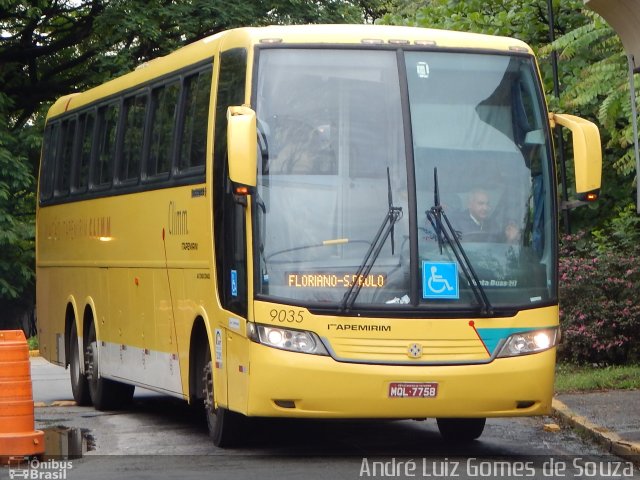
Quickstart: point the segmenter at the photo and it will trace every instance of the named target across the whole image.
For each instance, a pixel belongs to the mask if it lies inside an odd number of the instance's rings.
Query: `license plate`
[[[388,394],[389,398],[434,398],[437,396],[438,388],[438,383],[429,383],[397,382],[391,382],[389,386]]]

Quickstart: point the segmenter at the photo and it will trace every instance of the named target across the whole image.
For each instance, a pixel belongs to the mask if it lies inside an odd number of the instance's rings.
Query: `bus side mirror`
[[[230,106],[227,112],[227,120],[228,124],[227,131],[228,165],[229,178],[233,184],[234,193],[247,195],[252,192],[257,183],[257,137],[256,114],[251,108],[244,106]]]
[[[599,130],[595,124],[589,121],[573,115],[550,113],[551,126],[554,127],[556,123],[571,130],[573,139],[574,163],[576,187],[576,192],[580,200],[587,201],[594,201],[598,199],[601,185],[602,163],[602,154]]]

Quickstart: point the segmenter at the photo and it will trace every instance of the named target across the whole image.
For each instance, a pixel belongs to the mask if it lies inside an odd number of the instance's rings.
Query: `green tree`
[[[627,61],[620,39],[606,22],[598,15],[593,12],[585,10],[583,14],[588,19],[587,23],[566,33],[551,44],[542,49],[542,53],[546,54],[554,50],[558,52],[561,62],[572,65],[571,74],[564,78],[564,87],[559,100],[559,109],[569,112],[579,112],[596,120],[600,127],[604,150],[603,163],[603,186],[601,200],[598,205],[599,215],[598,227],[603,227],[614,215],[620,216],[633,201],[634,192],[633,185],[636,180],[631,107]],[[636,91],[640,87],[636,76]]]
[[[0,93],[0,307],[3,320],[16,317],[21,311],[29,311],[33,304],[34,254],[34,207],[33,178],[31,163],[24,153],[29,150],[28,145],[34,148],[39,141],[39,132],[34,137],[32,127],[22,129],[16,134],[9,129],[7,112],[11,106],[11,102],[4,93]],[[3,326],[14,328],[16,324],[7,324]]]
[[[396,10],[384,16],[382,22],[386,23],[411,25],[423,27],[463,31],[513,37],[521,39],[536,48],[547,43],[549,39],[549,14],[546,0],[534,0],[526,2],[515,0],[429,0],[413,10],[407,8]],[[555,33],[560,35],[570,30],[575,26],[584,22],[579,12],[580,0],[553,0],[555,23]]]

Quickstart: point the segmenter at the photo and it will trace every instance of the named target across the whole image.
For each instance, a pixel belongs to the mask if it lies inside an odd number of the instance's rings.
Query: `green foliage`
[[[559,360],[577,363],[621,364],[640,362],[640,305],[636,300],[640,294],[640,247],[639,243],[619,242],[595,243],[584,234],[564,237],[561,250],[559,286],[560,302],[560,319],[564,338],[558,350]],[[628,219],[619,221],[631,223]]]
[[[628,204],[627,206],[616,209],[617,215],[611,218],[600,228],[594,229],[592,233],[594,240],[594,244],[598,252],[605,253],[610,250],[621,252],[631,251],[638,245],[640,245],[640,218],[637,214],[635,204]]]
[[[402,11],[384,16],[382,22],[389,24],[401,24],[432,28],[445,29],[514,37],[529,43],[534,49],[549,42],[549,33],[548,8],[546,0],[536,0],[525,2],[514,0],[431,0],[412,12]],[[579,7],[583,3],[579,0],[557,0],[553,3],[556,34],[562,34],[584,21],[579,14]]]
[[[30,297],[29,292],[33,286],[34,238],[34,198],[33,189],[34,183],[28,159],[21,152],[21,145],[33,145],[34,139],[27,128],[15,135],[9,131],[5,113],[12,103],[0,92],[0,300],[18,300]]]
[[[27,340],[28,346],[30,351],[38,350],[39,346],[39,340],[37,336],[32,336],[34,337],[29,337]]]
[[[588,21],[585,25],[569,32],[541,50],[542,55],[557,51],[561,61],[570,63],[572,67],[572,75],[565,77],[559,104],[560,110],[580,115],[595,120],[600,127],[603,146],[603,186],[601,194],[600,213],[596,218],[591,217],[587,220],[592,225],[603,224],[633,200],[633,185],[635,173],[631,103],[629,89],[628,66],[626,56],[619,38],[607,23],[598,15],[590,11],[582,12]],[[636,90],[640,89],[640,83],[636,77]]]

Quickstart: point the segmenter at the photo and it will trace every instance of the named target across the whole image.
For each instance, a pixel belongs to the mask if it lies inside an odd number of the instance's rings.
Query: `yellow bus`
[[[240,28],[206,38],[88,91],[60,98],[50,109],[45,127],[37,212],[37,309],[41,352],[51,363],[70,367],[73,393],[77,403],[107,410],[123,406],[138,386],[175,396],[202,407],[217,447],[242,443],[249,417],[436,419],[443,437],[467,442],[480,436],[487,417],[543,415],[550,411],[559,328],[557,284],[557,206],[551,126],[568,126],[573,136],[576,193],[582,198],[596,198],[600,185],[601,153],[597,127],[584,119],[547,112],[536,61],[530,47],[515,39],[408,27],[337,25]]]

